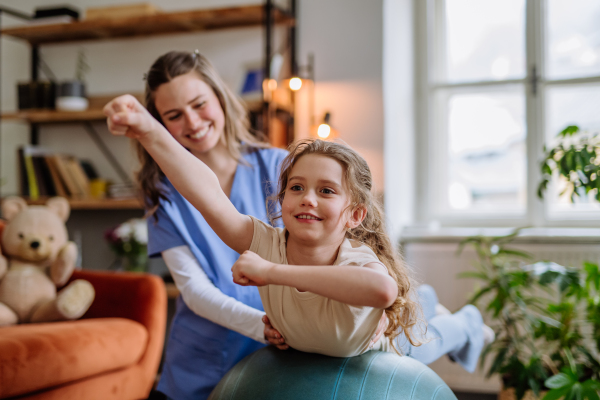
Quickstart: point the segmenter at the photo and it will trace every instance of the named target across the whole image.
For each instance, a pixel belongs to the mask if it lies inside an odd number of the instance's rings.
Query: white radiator
[[[410,242],[404,244],[403,251],[406,261],[413,269],[420,283],[426,283],[434,287],[441,303],[454,312],[466,304],[467,300],[477,284],[477,280],[456,278],[458,273],[473,270],[472,266],[476,259],[475,253],[466,247],[461,256],[456,256],[457,243]],[[509,247],[526,251],[534,256],[535,261],[546,260],[555,262],[562,265],[581,266],[586,261],[600,263],[600,244],[534,243],[521,243]],[[470,375],[459,366],[449,361],[448,357],[444,357],[429,366],[453,389],[461,391],[488,392],[497,392],[500,387],[500,382],[497,376],[486,381],[482,370]]]

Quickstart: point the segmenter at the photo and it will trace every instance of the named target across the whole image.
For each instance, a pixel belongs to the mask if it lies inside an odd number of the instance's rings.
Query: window
[[[416,139],[422,156],[418,160],[422,185],[419,194],[428,200],[421,202],[420,214],[427,220],[438,220],[446,224],[572,225],[575,219],[580,226],[600,218],[600,206],[591,196],[572,205],[567,196],[560,196],[561,182],[553,182],[542,203],[535,194],[540,178],[539,168],[544,143],[549,144],[565,126],[575,124],[586,130],[600,130],[600,1],[591,0],[428,0],[415,2],[419,18],[417,32],[417,66],[428,66],[418,69],[418,132],[427,132]]]

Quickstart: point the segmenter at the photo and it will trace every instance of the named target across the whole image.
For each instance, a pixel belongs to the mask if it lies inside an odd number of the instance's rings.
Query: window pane
[[[553,146],[553,142],[557,134],[569,125],[576,125],[586,131],[600,131],[600,84],[585,84],[568,86],[548,87],[546,97],[546,142],[549,146]],[[588,197],[574,197],[575,203],[571,204],[569,192],[561,196],[559,195],[565,188],[565,181],[556,181],[549,187],[545,197],[548,204],[549,217],[575,217],[580,213],[582,218],[590,218],[589,211],[598,211],[600,216],[600,206],[594,198],[595,192],[590,192]]]
[[[445,0],[445,28],[446,79],[451,82],[468,81],[497,80],[524,78],[525,72],[525,0]]]
[[[450,211],[464,211],[491,214],[524,213],[526,205],[526,153],[525,102],[521,86],[500,90],[479,89],[468,93],[451,93],[445,98],[448,115],[448,135],[447,150],[448,164],[446,185],[446,209]]]
[[[559,79],[600,75],[600,2],[596,0],[548,0],[547,43],[546,51],[547,57],[547,79]]]

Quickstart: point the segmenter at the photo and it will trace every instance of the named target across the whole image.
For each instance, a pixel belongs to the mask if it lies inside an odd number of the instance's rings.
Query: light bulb
[[[297,77],[292,77],[289,82],[289,86],[291,90],[295,91],[299,90],[302,86],[302,81],[301,79]]]
[[[325,139],[326,138],[330,136],[331,130],[330,126],[327,124],[320,124],[317,131],[317,135],[321,138]]]

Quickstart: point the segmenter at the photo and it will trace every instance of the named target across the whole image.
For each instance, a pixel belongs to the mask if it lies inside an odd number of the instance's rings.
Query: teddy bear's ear
[[[2,207],[1,205],[2,214],[5,219],[9,221],[13,219],[16,215],[28,207],[27,203],[23,198],[15,196],[9,196],[2,201]]]
[[[59,216],[63,222],[66,222],[69,216],[70,212],[70,205],[67,199],[63,197],[52,197],[47,201],[46,206]]]

